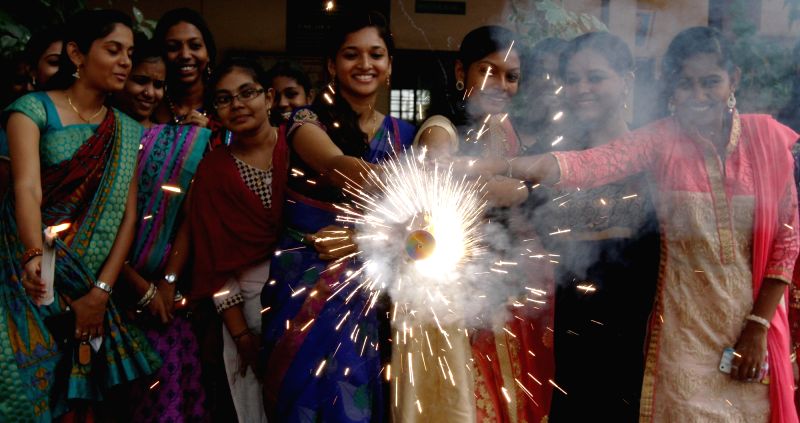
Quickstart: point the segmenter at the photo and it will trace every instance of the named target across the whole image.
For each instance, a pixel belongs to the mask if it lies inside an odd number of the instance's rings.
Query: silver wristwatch
[[[104,291],[110,295],[112,294],[112,286],[102,281],[98,280],[94,282],[94,287],[96,287]]]

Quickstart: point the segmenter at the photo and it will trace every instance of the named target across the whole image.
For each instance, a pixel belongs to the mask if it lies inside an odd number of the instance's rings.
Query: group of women
[[[379,92],[391,82],[393,41],[382,15],[368,11],[343,17],[330,39],[325,64],[330,83],[318,93],[304,72],[285,62],[266,72],[253,60],[233,57],[216,66],[214,38],[199,13],[178,8],[163,15],[152,40],[134,34],[129,16],[111,10],[80,11],[56,36],[38,44],[36,90],[12,102],[2,115],[11,173],[0,178],[7,189],[0,207],[0,347],[0,421],[340,421],[635,421],[797,422],[788,309],[794,298],[787,295],[798,250],[798,214],[791,148],[799,135],[765,115],[738,115],[735,94],[740,74],[726,40],[714,28],[689,28],[674,38],[664,58],[662,71],[670,116],[632,132],[627,125],[634,77],[632,53],[621,39],[607,32],[588,33],[569,41],[547,39],[529,50],[510,29],[485,25],[463,38],[441,107],[419,127],[382,114],[376,106]],[[334,295],[357,274],[357,239],[336,217],[350,183],[370,189],[365,170],[380,174],[383,161],[413,145],[427,150],[427,160],[450,164],[456,172],[485,180],[486,217],[505,226],[511,236],[560,260],[526,263],[514,278],[540,288],[536,306],[510,309],[506,330],[479,329],[452,343],[431,331],[429,342],[441,350],[452,374],[418,373],[403,364],[406,345],[393,341],[388,300],[372,305],[366,294]],[[729,375],[720,371],[720,359],[731,348]],[[526,113],[514,113],[520,92]],[[54,237],[50,228],[67,226]]]

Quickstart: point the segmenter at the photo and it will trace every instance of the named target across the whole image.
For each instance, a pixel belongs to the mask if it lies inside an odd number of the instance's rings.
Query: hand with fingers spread
[[[76,319],[76,339],[87,341],[88,338],[99,337],[103,335],[105,314],[109,298],[109,294],[98,288],[92,288],[87,294],[72,302],[71,306],[75,313]]]
[[[323,228],[314,234],[306,235],[306,241],[313,244],[319,255],[320,259],[325,260],[335,260],[353,253],[357,251],[358,247],[354,239],[354,233],[351,229],[330,225]]]
[[[45,295],[45,285],[41,278],[41,256],[37,256],[32,258],[23,265],[23,273],[21,277],[21,282],[27,294],[34,300],[41,298]]]
[[[764,326],[755,322],[747,321],[735,346],[735,352],[732,364],[731,378],[742,381],[757,381],[761,375],[762,366],[766,359],[767,353],[767,328]]]

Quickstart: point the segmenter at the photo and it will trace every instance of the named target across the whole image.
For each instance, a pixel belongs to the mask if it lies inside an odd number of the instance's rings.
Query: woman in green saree
[[[0,275],[4,280],[0,288],[0,421],[49,421],[73,408],[83,411],[91,407],[102,420],[102,411],[97,402],[114,392],[110,388],[154,372],[161,362],[140,331],[126,324],[109,296],[132,243],[136,218],[136,184],[133,178],[142,129],[134,120],[104,105],[108,92],[121,90],[130,71],[133,40],[130,18],[119,12],[107,10],[80,11],[68,24],[59,71],[52,84],[60,89],[26,95],[5,109],[14,187],[0,207]],[[71,226],[55,242],[56,256],[54,276],[55,301],[48,305],[39,305],[44,295],[42,268],[43,228],[69,222]]]

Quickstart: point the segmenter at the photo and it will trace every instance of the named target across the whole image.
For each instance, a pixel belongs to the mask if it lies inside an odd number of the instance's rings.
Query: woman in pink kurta
[[[740,71],[732,64],[726,42],[715,29],[691,28],[678,35],[672,42],[664,59],[664,74],[668,84],[673,117],[658,121],[609,144],[579,152],[566,152],[514,161],[514,175],[545,182],[558,180],[561,187],[593,188],[642,171],[649,171],[656,183],[655,200],[662,233],[661,266],[656,303],[651,319],[640,413],[641,422],[798,422],[792,398],[793,389],[785,295],[798,251],[798,217],[790,148],[799,135],[766,115],[739,115],[735,110],[735,91]],[[736,349],[731,376],[719,371],[720,357],[727,346]],[[765,360],[770,366],[765,378],[760,371]]]

